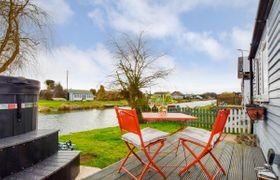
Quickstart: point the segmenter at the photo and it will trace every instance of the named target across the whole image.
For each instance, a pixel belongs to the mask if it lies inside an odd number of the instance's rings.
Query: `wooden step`
[[[25,169],[49,157],[54,154],[58,151],[58,130],[36,130],[27,133],[16,136],[0,139],[0,179]]]
[[[79,172],[80,158],[80,152],[78,151],[58,151],[58,152],[43,161],[36,164],[31,167],[26,169],[22,171],[4,178],[4,180],[13,180],[26,179],[31,180],[50,179],[54,180],[65,179],[70,180],[75,179]]]
[[[59,130],[41,129],[37,130],[35,130],[27,133],[15,136],[4,138],[0,139],[0,150],[5,148],[14,146],[25,143],[39,139],[45,136],[51,135],[55,133],[58,133]]]

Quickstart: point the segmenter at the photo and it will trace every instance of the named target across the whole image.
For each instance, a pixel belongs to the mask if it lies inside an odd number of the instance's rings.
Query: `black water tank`
[[[40,86],[40,82],[38,81],[17,77],[0,76],[0,138],[8,137],[17,135],[31,131],[37,129],[37,105],[38,97]]]

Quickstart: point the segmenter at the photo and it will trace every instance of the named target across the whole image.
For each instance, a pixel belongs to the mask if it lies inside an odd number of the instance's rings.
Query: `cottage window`
[[[254,76],[255,88],[255,101],[260,102],[266,102],[269,100],[268,91],[269,82],[268,81],[268,61],[267,46],[265,41],[263,41],[259,46],[259,48],[255,59],[254,66],[255,78]]]

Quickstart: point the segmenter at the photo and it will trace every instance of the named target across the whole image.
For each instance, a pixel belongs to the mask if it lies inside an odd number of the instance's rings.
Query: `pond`
[[[43,114],[39,113],[38,118],[38,128],[41,129],[60,129],[59,135],[60,134],[68,134],[74,132],[85,131],[95,129],[110,127],[117,126],[118,124],[115,113],[114,109],[106,109],[102,110],[92,109],[93,110],[80,111],[76,111],[64,113],[56,114]]]
[[[118,123],[114,109],[106,109],[102,110],[92,109],[93,110],[80,111],[76,111],[57,114],[43,114],[39,113],[38,118],[38,129],[59,129],[61,134],[67,134],[75,132],[85,131],[95,129],[118,126]],[[215,104],[216,101],[200,101],[194,102],[177,104],[183,107],[187,106],[192,108],[195,107],[204,106],[210,104]]]

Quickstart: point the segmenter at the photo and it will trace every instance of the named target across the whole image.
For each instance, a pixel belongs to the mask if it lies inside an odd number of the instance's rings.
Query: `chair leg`
[[[154,161],[153,161],[156,156],[160,150],[161,150],[164,145],[164,141],[161,141],[161,144],[151,158],[150,155],[146,152],[145,152],[147,157],[149,161],[156,170],[165,178],[166,178],[165,174],[163,173],[155,163]]]
[[[143,177],[145,173],[148,169],[150,167],[154,169],[159,173],[165,178],[166,178],[165,174],[160,170],[156,164],[155,165],[154,159],[158,153],[164,145],[164,141],[162,141],[160,146],[159,146],[155,152],[152,156],[152,158],[149,154],[145,148],[143,150],[145,154],[149,161],[149,162],[144,169],[141,174],[139,178],[141,180]]]
[[[183,149],[184,159],[186,163],[187,166],[187,160],[186,151],[184,147],[182,147]]]
[[[176,147],[176,152],[175,156],[177,157],[177,155],[180,143],[181,140],[178,140],[178,143]]]
[[[185,172],[191,167],[197,163],[199,163],[199,165],[200,165],[202,169],[210,180],[214,179],[213,178],[211,175],[202,163],[201,161],[200,161],[203,156],[198,156],[200,157],[194,156],[195,158],[195,160],[187,166],[180,171],[179,174],[180,175]]]
[[[127,154],[125,158],[122,162],[119,168],[118,169],[118,173],[119,173],[125,164],[130,155],[133,151],[134,147],[133,149],[130,149],[130,150]]]
[[[127,154],[125,158],[118,169],[118,172],[120,172],[123,167],[131,154],[131,153],[143,164],[145,164],[141,158],[134,152],[135,146],[131,147],[130,146],[126,141],[125,143],[127,146],[129,150],[129,152]]]
[[[186,143],[182,141],[182,143],[183,147],[184,147],[192,154],[195,159],[194,161],[180,171],[179,174],[180,175],[186,171],[196,163],[200,163],[198,164],[200,165],[202,169],[210,180],[214,179],[213,177],[206,168],[201,161],[201,160],[207,153],[208,152],[209,152],[211,156],[217,164],[220,169],[223,173],[225,176],[225,172],[224,170],[220,164],[211,151],[212,150],[208,151],[204,151],[198,156],[193,152],[191,148],[189,148]],[[216,176],[215,174],[214,178]]]
[[[141,180],[143,177],[145,173],[148,169],[148,168],[152,168],[153,169],[159,173],[165,178],[167,177],[164,174],[158,167],[154,162],[154,159],[158,153],[164,145],[164,141],[160,141],[161,144],[156,150],[152,156],[151,157],[146,149],[147,148],[143,148],[143,150],[149,162],[150,163],[144,163],[146,162],[142,161],[140,157],[134,152],[135,146],[131,147],[129,145],[127,142],[125,142],[128,147],[130,151],[127,154],[125,158],[121,164],[118,170],[119,173],[122,169],[128,173],[132,178],[136,179],[136,177],[129,172],[124,166],[127,160],[131,154],[134,154],[139,161],[144,164],[146,164],[146,165],[141,173],[141,174],[138,179]]]
[[[209,179],[210,180],[214,179],[213,178],[206,168],[202,163],[200,160],[201,159],[198,159],[198,163],[199,163],[202,169],[205,173]]]
[[[192,148],[189,148],[187,144],[186,145],[184,141],[182,141],[182,145],[184,149],[184,146],[192,155],[195,159],[196,160],[194,160],[188,165],[182,169],[179,173],[179,175],[183,174],[185,172],[194,165],[198,162],[198,158],[195,154],[191,149]]]
[[[213,179],[212,177],[205,167],[200,160],[204,157],[206,153],[205,152],[204,150],[198,157],[195,153],[194,153],[190,147],[188,147],[188,145],[184,142],[182,140],[182,145],[190,152],[195,159],[193,162],[192,162],[187,166],[180,171],[179,174],[180,175],[187,171],[190,168],[197,163],[199,163],[199,164],[204,172],[205,172],[209,179]]]
[[[226,175],[226,173],[222,166],[221,165],[211,151],[209,152],[211,156],[214,160],[224,175]]]
[[[135,157],[143,164],[145,164],[143,160],[134,152],[135,146],[134,146],[131,148],[129,144],[126,142],[125,142],[129,149],[131,150],[133,148],[132,152]]]

